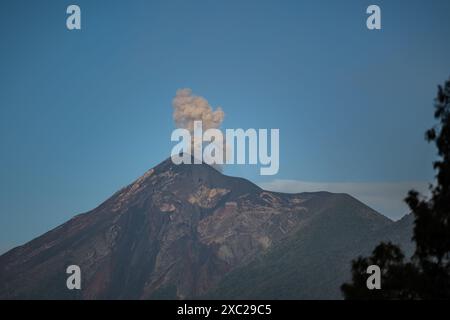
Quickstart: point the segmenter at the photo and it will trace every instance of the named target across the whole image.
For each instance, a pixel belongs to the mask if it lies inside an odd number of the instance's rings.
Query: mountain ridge
[[[75,216],[65,223],[19,247],[13,249],[0,256],[0,299],[46,299],[50,298],[67,299],[106,299],[193,298],[207,295],[223,283],[224,275],[249,265],[261,257],[295,238],[299,234],[307,239],[301,243],[308,243],[310,237],[317,239],[319,245],[327,239],[344,237],[343,244],[360,241],[363,233],[374,234],[391,226],[395,223],[347,194],[334,194],[325,192],[289,194],[266,191],[244,178],[226,176],[207,164],[175,165],[169,158],[146,172],[132,183],[118,191],[94,209]],[[66,274],[65,268],[71,264],[79,265],[82,271],[83,289],[71,291],[65,287]],[[334,249],[346,250],[346,245]],[[332,297],[339,298],[335,289]],[[341,235],[333,234],[339,231],[346,231]],[[309,296],[302,294],[296,294],[301,298]],[[312,234],[309,230],[317,230]]]

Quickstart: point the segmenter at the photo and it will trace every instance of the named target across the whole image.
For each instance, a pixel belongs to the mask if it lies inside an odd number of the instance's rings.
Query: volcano
[[[153,299],[238,298],[341,299],[339,286],[350,277],[350,262],[360,254],[366,254],[381,240],[391,240],[408,250],[411,246],[412,219],[409,215],[399,222],[394,222],[347,194],[335,194],[326,192],[287,194],[266,191],[245,179],[224,175],[207,164],[175,165],[169,158],[126,187],[117,192],[95,209],[76,216],[69,221],[24,245],[11,250],[0,257],[0,299]],[[76,265],[81,268],[82,290],[68,290],[66,286],[66,267]]]

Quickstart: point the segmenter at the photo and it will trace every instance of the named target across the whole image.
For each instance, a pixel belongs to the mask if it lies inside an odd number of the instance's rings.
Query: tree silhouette
[[[382,243],[377,246],[370,257],[364,258],[360,257],[352,262],[352,282],[342,285],[341,289],[346,299],[450,299],[450,294],[450,79],[443,86],[439,86],[437,96],[435,100],[435,112],[434,117],[439,121],[433,128],[427,131],[425,137],[427,141],[435,144],[438,151],[438,160],[432,164],[437,172],[435,185],[430,187],[431,195],[427,200],[416,191],[411,190],[405,200],[415,217],[413,237],[416,247],[414,254],[410,261],[405,261],[405,257],[400,248],[390,243]],[[381,270],[381,290],[368,290],[366,283],[368,276],[366,270],[369,265],[378,265]]]

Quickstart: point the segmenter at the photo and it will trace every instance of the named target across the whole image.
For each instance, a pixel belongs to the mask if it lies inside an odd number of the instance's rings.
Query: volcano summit
[[[325,192],[290,194],[269,192],[244,179],[223,175],[207,164],[193,165],[183,164],[175,166],[169,158],[120,191],[93,210],[76,216],[69,221],[24,245],[11,250],[0,257],[0,299],[146,299],[235,298],[340,298],[339,286],[350,277],[350,261],[358,255],[366,252],[381,240],[392,240],[409,249],[412,219],[408,216],[399,222],[393,222],[347,194],[334,194]],[[66,267],[74,264],[81,268],[82,290],[68,290],[66,286]]]

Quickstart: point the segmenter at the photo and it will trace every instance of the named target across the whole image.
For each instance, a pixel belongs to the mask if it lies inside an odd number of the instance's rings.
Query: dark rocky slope
[[[349,261],[358,253],[366,251],[379,239],[408,232],[409,225],[398,230],[395,223],[346,194],[316,193],[284,194],[265,191],[245,179],[226,176],[207,165],[174,165],[169,159],[147,172],[133,183],[118,192],[92,211],[76,216],[66,223],[31,241],[0,256],[0,299],[135,299],[217,297],[238,298],[242,297],[331,298],[339,297],[338,287],[349,273]],[[67,290],[65,268],[72,264],[80,265],[82,273],[82,290]]]

